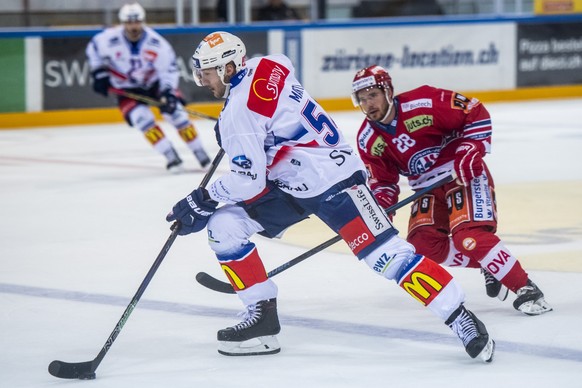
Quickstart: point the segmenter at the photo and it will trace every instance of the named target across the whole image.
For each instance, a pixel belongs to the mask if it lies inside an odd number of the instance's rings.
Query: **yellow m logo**
[[[222,264],[221,267],[226,274],[229,279],[233,282],[235,287],[239,290],[246,288],[246,287],[242,281],[236,273],[230,268],[226,265]]]
[[[428,275],[423,273],[415,272],[410,275],[410,280],[403,282],[401,286],[413,297],[421,303],[426,306],[438,293],[443,287],[440,283]],[[430,286],[436,293],[427,290],[426,285]]]

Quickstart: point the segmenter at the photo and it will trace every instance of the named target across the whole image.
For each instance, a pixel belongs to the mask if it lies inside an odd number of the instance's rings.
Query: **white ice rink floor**
[[[483,364],[468,357],[458,339],[444,324],[395,285],[372,273],[341,247],[327,250],[274,277],[279,287],[279,312],[283,327],[279,339],[283,349],[279,355],[255,357],[227,357],[217,354],[216,331],[239,321],[235,314],[242,308],[236,296],[215,293],[195,283],[195,273],[205,271],[224,280],[203,233],[178,238],[130,318],[102,362],[93,381],[61,380],[49,375],[46,367],[55,359],[73,362],[90,361],[98,354],[171,232],[164,218],[173,205],[198,185],[204,175],[173,131],[168,133],[191,169],[190,173],[174,176],[165,172],[163,159],[150,148],[139,133],[123,124],[7,130],[0,132],[0,388],[31,387],[393,387],[582,387],[582,120],[582,99],[488,105],[494,121],[493,153],[486,158],[496,179],[500,221],[499,234],[544,292],[554,311],[539,317],[525,317],[512,308],[513,294],[505,303],[485,296],[483,277],[475,270],[451,269],[467,293],[467,304],[486,324],[498,347],[493,364]],[[255,239],[269,271],[332,236],[312,220],[292,229],[283,241]],[[350,112],[332,114],[352,143],[362,114]],[[218,152],[209,121],[195,121],[211,153]],[[404,237],[407,209],[397,214],[396,223]],[[405,189],[402,198],[411,193]]]

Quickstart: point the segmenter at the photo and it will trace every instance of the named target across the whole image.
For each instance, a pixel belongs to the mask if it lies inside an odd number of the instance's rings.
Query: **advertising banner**
[[[534,13],[539,15],[550,14],[561,14],[578,13],[582,13],[582,0],[534,0]]]
[[[530,86],[567,85],[582,84],[582,23],[555,23],[553,24],[519,24],[517,35],[517,87]]]
[[[47,37],[43,38],[42,52],[43,72],[42,78],[43,100],[43,110],[53,110],[116,106],[116,99],[112,97],[105,98],[92,91],[90,71],[85,55],[85,49],[92,36],[83,37],[57,38]],[[197,87],[192,77],[190,59],[197,45],[207,33],[193,33],[163,34],[175,50],[180,71],[180,88],[187,102],[215,102],[216,100],[209,91],[204,88]],[[246,42],[248,56],[266,55],[267,47],[267,33],[263,31],[250,31],[237,34]]]
[[[25,91],[25,48],[24,39],[18,38],[12,38],[8,39],[0,39],[0,70],[0,84],[2,87],[2,93],[0,93],[0,112],[21,112],[26,110]]]
[[[316,97],[347,97],[350,93],[351,82],[357,70],[375,63],[386,68],[391,75],[397,92],[401,92],[426,84],[456,90],[491,90],[510,89],[515,87],[515,25],[511,23],[474,23],[449,25],[417,25],[340,29],[307,29],[303,31],[303,77],[306,88]]]

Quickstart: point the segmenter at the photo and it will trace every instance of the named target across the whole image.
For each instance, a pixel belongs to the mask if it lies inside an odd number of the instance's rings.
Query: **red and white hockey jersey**
[[[457,92],[426,86],[421,87],[401,94],[395,97],[396,116],[388,126],[365,119],[357,134],[357,142],[360,154],[370,174],[370,186],[374,192],[384,189],[399,192],[397,185],[400,175],[407,176],[412,189],[425,187],[435,182],[432,178],[449,173],[453,170],[453,162],[457,145],[464,139],[483,142],[486,152],[490,152],[491,138],[491,118],[486,108],[476,98],[468,98]]]

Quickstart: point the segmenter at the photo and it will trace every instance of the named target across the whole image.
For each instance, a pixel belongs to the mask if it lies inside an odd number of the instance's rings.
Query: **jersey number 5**
[[[330,146],[334,146],[338,144],[340,139],[339,133],[337,128],[333,121],[325,113],[315,113],[316,107],[314,102],[309,100],[302,112],[303,117],[307,120],[312,128],[319,134],[326,133],[323,137],[324,142]]]

